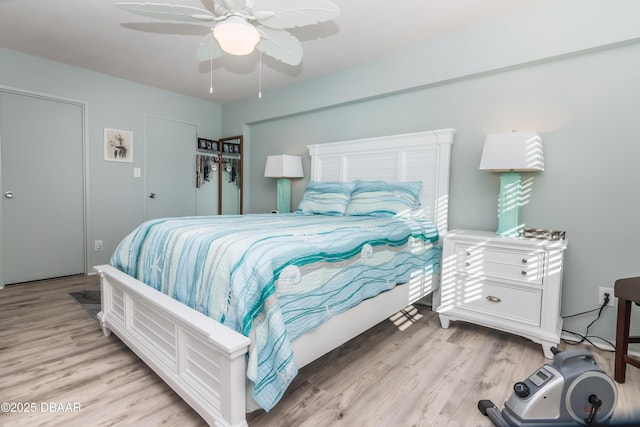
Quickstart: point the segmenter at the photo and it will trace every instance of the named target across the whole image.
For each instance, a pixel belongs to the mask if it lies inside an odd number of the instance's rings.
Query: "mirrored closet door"
[[[219,187],[218,198],[219,214],[243,214],[242,193],[243,189],[242,174],[243,136],[234,136],[220,139],[221,163],[219,179]]]
[[[208,187],[216,188],[217,208],[213,209],[219,214],[231,215],[232,214],[243,214],[242,194],[243,188],[242,178],[243,136],[235,136],[220,139],[220,141],[198,138],[198,151],[196,165],[196,188],[201,189]]]

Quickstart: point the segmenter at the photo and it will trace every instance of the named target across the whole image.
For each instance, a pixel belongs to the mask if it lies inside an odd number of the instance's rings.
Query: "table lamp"
[[[521,184],[521,175],[516,172],[527,171],[543,171],[544,167],[542,141],[536,132],[514,132],[509,133],[488,135],[485,141],[479,169],[497,172],[502,172],[500,183],[500,191],[498,213],[498,228],[495,234],[510,236],[519,235],[521,226],[519,222],[520,207],[522,203],[521,196],[522,191]]]
[[[300,156],[284,155],[267,156],[264,177],[277,178],[277,211],[281,213],[291,213],[290,197],[291,193],[290,186],[290,178],[304,178],[302,163],[302,159]]]

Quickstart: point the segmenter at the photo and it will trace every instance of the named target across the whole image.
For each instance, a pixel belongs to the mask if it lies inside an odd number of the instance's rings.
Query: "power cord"
[[[599,350],[604,351],[615,351],[615,345],[609,341],[599,336],[592,336],[588,335],[589,329],[601,316],[603,310],[608,304],[610,300],[610,293],[605,293],[603,302],[599,308],[594,309],[575,314],[561,317],[564,319],[575,317],[582,315],[587,314],[598,311],[597,317],[587,326],[585,334],[583,336],[582,334],[564,329],[561,331],[580,337],[580,341],[571,341],[564,339],[563,342],[570,345],[577,345],[582,343],[586,341],[587,342]],[[614,350],[605,349],[601,348],[596,344],[588,338],[597,338],[605,342],[611,346]]]

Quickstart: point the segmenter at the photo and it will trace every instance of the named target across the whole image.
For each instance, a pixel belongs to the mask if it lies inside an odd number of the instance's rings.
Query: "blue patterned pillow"
[[[408,182],[361,181],[356,181],[356,187],[353,192],[346,211],[346,215],[350,215],[393,216],[400,213],[409,212],[418,207],[419,203],[419,195],[422,183],[418,181]]]
[[[302,199],[295,213],[302,214],[316,214],[340,216],[344,215],[353,190],[356,185],[352,182],[321,182],[311,181],[306,188]]]

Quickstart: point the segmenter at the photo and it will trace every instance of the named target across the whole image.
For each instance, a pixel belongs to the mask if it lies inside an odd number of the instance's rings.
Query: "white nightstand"
[[[434,296],[434,306],[439,315],[442,328],[448,328],[450,321],[461,320],[520,335],[542,345],[545,357],[553,358],[550,348],[559,344],[563,320],[560,316],[563,261],[567,240],[545,240],[516,237],[501,237],[492,232],[464,230],[453,230],[443,237],[442,271],[441,286]]]

